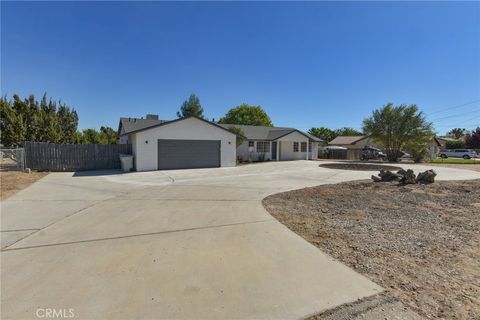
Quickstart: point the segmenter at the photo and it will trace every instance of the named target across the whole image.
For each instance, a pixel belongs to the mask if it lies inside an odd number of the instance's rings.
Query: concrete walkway
[[[373,173],[318,168],[319,162],[309,161],[256,164],[231,168],[206,169],[120,174],[116,172],[73,173],[55,173],[48,176],[1,204],[2,275],[1,294],[2,319],[36,318],[37,308],[73,309],[76,319],[108,318],[113,319],[224,319],[228,318],[283,319],[301,318],[382,291],[380,287],[320,251],[276,221],[262,208],[261,199],[270,194],[315,185],[367,178]],[[480,173],[449,168],[436,168],[439,179],[480,179]],[[427,169],[416,166],[416,170]]]

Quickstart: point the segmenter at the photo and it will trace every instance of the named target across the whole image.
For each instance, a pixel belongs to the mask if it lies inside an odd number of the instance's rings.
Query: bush
[[[262,162],[265,161],[265,155],[266,154],[262,153],[258,155],[258,161]]]
[[[466,147],[465,141],[461,140],[455,140],[453,141],[447,141],[446,144],[446,148],[449,149],[462,149]]]

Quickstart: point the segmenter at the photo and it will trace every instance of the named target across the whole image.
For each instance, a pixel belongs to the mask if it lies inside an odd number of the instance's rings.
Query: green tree
[[[446,141],[446,148],[449,149],[462,149],[466,147],[466,144],[464,140],[450,140]]]
[[[259,106],[255,106],[246,104],[242,104],[229,110],[226,115],[219,120],[219,123],[224,124],[250,125],[263,126],[274,126],[270,118],[266,112]]]
[[[363,135],[363,133],[353,128],[349,127],[341,127],[343,128],[336,129],[335,132],[336,137],[339,136],[359,136]]]
[[[60,104],[57,114],[59,124],[60,134],[60,142],[65,143],[73,143],[75,142],[78,123],[78,116],[75,110],[71,110],[69,107],[64,104]]]
[[[321,139],[327,142],[327,143],[331,141],[337,136],[335,132],[335,131],[325,127],[312,127],[308,132],[308,133]]]
[[[229,129],[228,130],[236,135],[236,147],[240,146],[244,141],[244,139],[245,133],[239,127],[231,126],[227,128]]]
[[[100,129],[99,135],[100,135],[99,139],[100,143],[105,144],[117,144],[119,139],[119,135],[117,131],[110,127],[102,126]]]
[[[191,116],[195,116],[200,118],[204,118],[203,111],[199,98],[194,94],[192,93],[187,100],[183,102],[179,112],[177,112],[177,117],[181,118]]]
[[[381,108],[373,111],[373,115],[363,121],[363,130],[365,134],[369,136],[375,141],[385,148],[388,160],[394,162],[399,159],[401,150],[406,146],[416,143],[416,141],[424,142],[429,140],[434,136],[431,123],[427,122],[422,112],[419,111],[416,105],[404,105],[394,106],[391,102]]]
[[[26,128],[24,120],[22,114],[17,113],[13,105],[4,96],[0,101],[0,119],[1,141],[5,146],[9,147],[18,146],[25,141]]]
[[[87,128],[89,129],[85,129],[82,131],[80,140],[82,144],[100,144],[101,142],[101,140],[100,135],[98,131],[92,128]]]
[[[455,139],[459,139],[465,136],[467,132],[466,133],[466,129],[459,128],[455,128],[451,130],[447,133],[447,136],[451,137]]]

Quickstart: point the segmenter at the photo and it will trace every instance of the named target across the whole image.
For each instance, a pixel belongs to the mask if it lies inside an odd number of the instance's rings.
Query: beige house
[[[344,147],[348,149],[361,149],[365,146],[369,145],[373,145],[373,143],[369,137],[365,136],[339,136],[334,139],[327,145],[332,146],[337,146]]]

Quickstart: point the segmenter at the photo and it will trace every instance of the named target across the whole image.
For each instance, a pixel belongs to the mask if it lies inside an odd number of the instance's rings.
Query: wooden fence
[[[35,170],[62,171],[74,171],[104,169],[120,169],[120,154],[132,154],[132,146],[129,144],[105,145],[99,144],[58,144],[39,142],[24,142],[25,156],[25,167]]]

